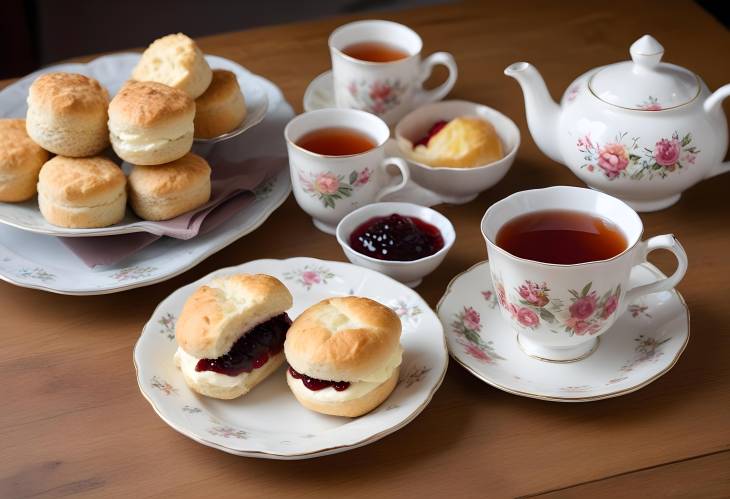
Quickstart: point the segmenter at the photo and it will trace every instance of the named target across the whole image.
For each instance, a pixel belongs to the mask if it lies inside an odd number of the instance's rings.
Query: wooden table
[[[235,457],[195,443],[164,425],[138,391],[131,357],[133,344],[156,304],[174,290],[219,268],[263,257],[284,258],[298,255],[345,260],[334,239],[317,231],[291,198],[258,230],[169,282],[118,294],[93,297],[61,296],[0,283],[2,408],[0,418],[0,497],[48,495],[127,496],[152,495],[214,497],[237,495],[244,497],[505,496],[537,495],[579,497],[650,496],[715,497],[730,496],[730,232],[728,228],[730,174],[693,187],[671,209],[643,215],[647,235],[674,232],[682,242],[690,258],[690,270],[679,288],[692,312],[692,339],[676,368],[648,387],[619,398],[584,404],[560,404],[517,397],[487,386],[452,361],[443,384],[428,408],[406,428],[378,442],[347,453],[308,461],[282,462]],[[486,257],[478,223],[486,207],[517,190],[560,184],[581,185],[574,175],[541,155],[527,132],[522,96],[516,83],[501,73],[513,61],[526,60],[538,65],[555,97],[579,74],[595,65],[628,58],[628,45],[647,31],[664,43],[668,60],[699,72],[712,89],[730,81],[730,33],[692,2],[632,2],[615,0],[601,4],[582,2],[501,2],[442,6],[381,15],[411,25],[425,38],[425,53],[446,49],[455,55],[461,73],[452,97],[487,103],[514,118],[523,132],[522,147],[513,169],[501,183],[467,205],[438,207],[453,221],[459,238],[444,264],[417,289],[434,306],[452,276]],[[277,83],[298,112],[307,82],[329,66],[326,37],[337,26],[352,19],[345,17],[213,36],[199,40],[205,52],[230,58]],[[664,254],[651,259],[667,272],[675,264]]]

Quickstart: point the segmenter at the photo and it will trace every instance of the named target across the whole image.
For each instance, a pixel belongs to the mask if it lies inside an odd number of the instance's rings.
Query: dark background
[[[105,1],[83,0],[0,0],[0,79],[21,76],[42,66],[73,57],[134,47],[144,47],[156,38],[170,33],[183,32],[192,37],[239,30],[264,25],[277,24],[341,14],[395,9],[449,2],[455,0],[265,0],[243,1],[221,0],[125,0]],[[697,2],[717,17],[727,26],[730,2],[701,0]],[[668,0],[665,5],[671,10],[672,1]]]

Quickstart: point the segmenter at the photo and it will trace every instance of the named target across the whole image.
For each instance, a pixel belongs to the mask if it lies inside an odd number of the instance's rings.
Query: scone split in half
[[[262,274],[237,274],[214,279],[197,289],[186,301],[175,328],[177,342],[179,346],[175,354],[175,363],[180,369],[188,386],[200,394],[219,399],[233,399],[245,394],[276,370],[284,361],[283,346],[291,321],[286,312],[292,305],[292,296],[286,287],[276,278]]]
[[[288,332],[284,349],[290,367],[287,373],[287,383],[298,401],[304,406],[314,411],[330,415],[356,417],[365,414],[380,405],[391,393],[397,384],[402,356],[402,349],[400,345],[401,325],[400,319],[390,308],[367,298],[350,296],[327,299],[309,308],[295,320]]]

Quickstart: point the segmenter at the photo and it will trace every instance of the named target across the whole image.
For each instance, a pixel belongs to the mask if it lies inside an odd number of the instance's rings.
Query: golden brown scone
[[[137,165],[159,165],[179,159],[190,151],[193,140],[193,121],[195,113],[195,102],[184,92],[159,83],[130,81],[125,84],[109,105],[109,129],[112,146],[119,157],[128,162]]]
[[[203,94],[211,82],[212,74],[203,54],[194,41],[182,33],[166,35],[156,40],[146,49],[132,74],[133,79],[139,81],[155,81],[186,92],[193,100]]]
[[[354,417],[370,411],[383,401],[392,391],[402,359],[402,349],[400,345],[401,323],[399,318],[390,308],[367,298],[350,296],[327,299],[305,310],[294,322],[288,332],[284,347],[287,360],[292,368],[298,375],[331,382],[348,382],[350,386],[343,391],[330,387],[319,390],[309,390],[302,380],[288,373],[288,383],[294,394],[303,405],[313,409],[326,408],[326,414]]]
[[[97,154],[109,145],[107,122],[107,112],[109,97],[107,90],[94,79],[79,74],[67,73],[48,73],[40,76],[34,81],[29,90],[26,123],[27,133],[38,145],[53,153],[70,157],[85,157]]]
[[[0,202],[20,202],[32,198],[36,193],[36,186],[40,169],[49,157],[48,153],[27,136],[25,119],[0,119]]]
[[[203,95],[196,99],[196,111],[194,123],[195,128],[194,133],[195,137],[209,139],[226,133],[235,129],[244,121],[246,114],[246,104],[235,74],[226,70],[217,69],[213,71],[213,77],[210,85]]]
[[[276,278],[262,274],[237,274],[215,278],[199,288],[187,299],[176,325],[176,339],[179,346],[175,354],[175,361],[189,387],[199,393],[213,398],[230,399],[243,395],[276,370],[283,362],[284,356],[281,350],[289,321],[284,312],[292,306],[292,297],[287,288]],[[261,336],[256,327],[264,323],[275,325],[264,329],[268,335],[268,354],[263,355],[264,362],[251,370],[233,375],[207,370],[198,371],[196,367],[202,359],[216,359],[229,353],[235,343],[237,349],[250,348],[244,351],[259,359]],[[245,340],[248,334],[254,335],[248,347]]]
[[[433,167],[468,168],[486,165],[502,158],[503,154],[502,144],[492,124],[484,119],[473,117],[465,116],[456,118],[450,121],[428,141],[427,146],[419,145],[412,149],[411,158],[418,162]]]
[[[104,157],[72,158],[57,156],[44,164],[39,174],[38,187],[38,202],[41,213],[48,222],[58,226],[72,228],[92,228],[109,226],[120,221],[124,216],[126,204],[126,178],[123,172],[115,163]]]
[[[129,201],[132,208],[139,217],[148,220],[167,220],[197,208],[208,202],[211,192],[211,170],[206,160],[195,154],[189,153],[179,159],[162,165],[147,166],[135,165],[128,178],[129,188]]]

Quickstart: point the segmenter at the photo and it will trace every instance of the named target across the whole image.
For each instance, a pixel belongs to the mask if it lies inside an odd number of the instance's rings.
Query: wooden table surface
[[[625,496],[730,497],[730,233],[728,229],[730,174],[694,186],[674,207],[642,216],[647,236],[674,232],[689,254],[690,268],[679,288],[692,312],[692,338],[674,370],[640,391],[614,399],[582,404],[565,404],[533,400],[504,393],[481,382],[452,361],[443,384],[426,410],[405,428],[371,445],[341,454],[312,460],[283,462],[237,457],[197,444],[164,425],[138,391],[132,359],[132,348],[155,305],[175,289],[216,269],[263,257],[280,258],[303,256],[345,260],[334,238],[318,232],[291,197],[262,227],[183,274],[164,283],[117,294],[92,297],[62,296],[0,283],[0,377],[3,381],[0,431],[0,497],[57,496],[61,495],[242,497],[515,496],[621,497]],[[699,72],[711,89],[730,81],[730,34],[721,24],[690,1],[614,2],[599,4],[513,1],[440,6],[381,15],[410,25],[424,37],[424,54],[443,49],[455,55],[461,74],[451,97],[487,103],[512,117],[523,132],[522,146],[512,170],[502,182],[466,206],[438,206],[455,224],[458,241],[443,265],[417,289],[434,306],[452,277],[486,257],[478,223],[487,206],[516,191],[559,184],[582,185],[571,172],[541,155],[527,132],[522,95],[516,82],[501,74],[506,65],[523,59],[537,64],[555,97],[578,75],[595,65],[628,58],[628,45],[647,31],[664,43],[667,60]],[[344,17],[212,36],[199,40],[204,52],[229,58],[276,82],[299,113],[307,82],[330,66],[326,38],[335,27],[354,18]],[[673,259],[661,253],[651,259],[667,272],[673,269]]]

